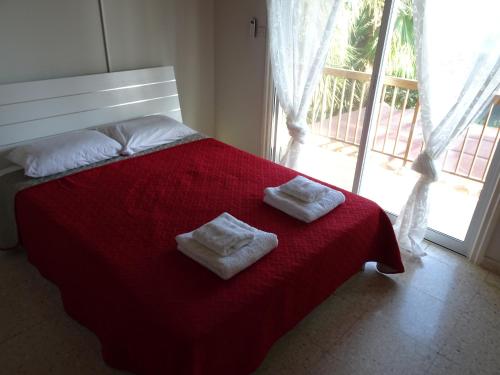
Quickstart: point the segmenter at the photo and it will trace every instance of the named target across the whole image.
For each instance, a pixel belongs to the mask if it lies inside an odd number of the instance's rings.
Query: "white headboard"
[[[173,66],[153,68],[37,81],[0,85],[0,151],[4,151],[16,144],[34,139],[79,129],[95,127],[107,123],[153,114],[165,114],[178,120],[182,120]]]

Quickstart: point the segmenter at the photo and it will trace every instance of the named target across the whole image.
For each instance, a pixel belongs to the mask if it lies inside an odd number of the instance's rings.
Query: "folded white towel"
[[[319,200],[311,203],[307,203],[287,194],[281,192],[279,187],[271,187],[265,189],[264,202],[302,221],[309,223],[315,220],[329,212],[345,201],[345,196],[340,192],[329,188],[329,191]]]
[[[326,186],[308,179],[299,175],[279,187],[281,191],[292,196],[308,203],[314,202],[320,199],[326,195],[331,189]]]
[[[193,232],[186,233],[176,236],[176,239],[179,251],[207,268],[225,280],[229,279],[261,258],[278,246],[278,239],[275,234],[262,231],[243,223],[247,228],[253,232],[254,236],[252,241],[231,255],[222,257],[217,254],[200,243],[193,238]]]
[[[248,225],[237,219],[228,213],[224,212],[216,218],[193,231],[193,238],[208,248],[212,250],[221,256],[226,256],[230,255],[252,241],[254,237],[254,231],[247,229]]]

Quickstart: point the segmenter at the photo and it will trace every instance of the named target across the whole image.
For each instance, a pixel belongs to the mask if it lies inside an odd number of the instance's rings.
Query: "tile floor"
[[[261,367],[254,375],[270,375],[415,374],[500,374],[500,277],[468,263],[464,258],[428,243],[428,256],[418,263],[405,258],[406,272],[400,275],[386,276],[377,273],[372,265],[368,265],[365,271],[356,275],[339,289],[295,328],[275,344]],[[27,261],[22,251],[0,253],[0,374],[67,374],[82,375],[125,374],[106,366],[100,357],[98,340],[93,334],[72,320],[65,314],[56,288],[42,277]]]

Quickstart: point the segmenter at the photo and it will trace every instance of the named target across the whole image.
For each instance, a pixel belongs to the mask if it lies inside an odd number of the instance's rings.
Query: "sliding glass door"
[[[420,112],[414,43],[412,8],[411,0],[389,0],[385,1],[359,0],[345,4],[338,22],[334,38],[322,79],[316,91],[308,116],[311,140],[308,152],[303,155],[296,167],[298,171],[374,200],[394,218],[400,211],[419,176],[409,168],[424,145],[419,119]],[[498,158],[495,154],[499,138],[500,118],[500,96],[497,95],[485,113],[481,114],[447,149],[440,161],[441,173],[440,180],[431,187],[429,227],[427,238],[464,255],[471,247],[484,212],[485,202],[498,174]],[[271,144],[271,154],[275,162],[279,160],[289,138],[283,113],[276,102],[274,114]]]
[[[308,152],[302,154],[296,167],[297,170],[328,182],[350,191],[354,184],[358,152],[366,114],[369,90],[373,80],[373,73],[377,43],[382,22],[383,1],[368,1],[352,2],[344,2],[339,11],[333,39],[322,78],[314,95],[307,117],[310,132]],[[279,161],[284,153],[289,139],[285,117],[277,102],[274,123],[273,155],[275,161]]]

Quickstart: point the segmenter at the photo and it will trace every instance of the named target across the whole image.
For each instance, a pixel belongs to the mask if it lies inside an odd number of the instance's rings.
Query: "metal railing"
[[[309,115],[312,133],[350,145],[359,146],[369,85],[372,74],[343,69],[326,67],[317,91],[314,95]],[[422,131],[419,121],[418,82],[413,80],[387,76],[384,78],[380,105],[371,141],[371,150],[393,158],[402,160],[403,164],[414,161],[424,146]],[[483,183],[498,141],[500,129],[489,125],[495,106],[500,105],[500,95],[496,95],[482,124],[473,124],[449,146],[442,160],[442,171]]]

